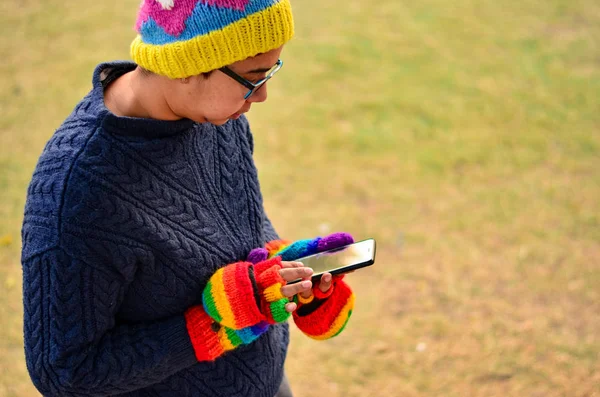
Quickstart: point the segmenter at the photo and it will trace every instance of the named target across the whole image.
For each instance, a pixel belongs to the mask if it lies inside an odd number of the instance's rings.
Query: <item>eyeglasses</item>
[[[245,101],[247,99],[260,89],[271,77],[280,70],[283,64],[283,61],[279,59],[275,65],[269,70],[264,78],[255,83],[253,83],[242,77],[230,69],[226,66],[219,69],[222,72],[235,80],[241,84],[249,90],[244,97]]]

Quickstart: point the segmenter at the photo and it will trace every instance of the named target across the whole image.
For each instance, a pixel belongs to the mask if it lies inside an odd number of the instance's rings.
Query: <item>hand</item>
[[[332,286],[333,282],[333,278],[331,274],[329,273],[323,273],[318,287],[323,294],[326,294]],[[310,289],[300,293],[301,296],[306,299],[310,298],[313,293],[312,289]]]
[[[276,240],[268,242],[265,247],[252,249],[246,260],[252,263],[258,263],[274,256],[281,256],[283,260],[292,261],[298,258],[320,252],[350,244],[354,242],[353,237],[347,233],[334,233],[327,236],[293,242],[285,240]],[[297,277],[290,279],[286,279],[287,282],[300,278],[305,280],[301,283],[293,284],[291,287],[299,288],[298,292],[301,297],[308,299],[313,295],[312,288],[308,288],[304,287],[310,282],[310,275],[302,277]],[[329,291],[333,284],[333,278],[331,274],[325,273],[321,279],[319,286],[320,291],[325,295]],[[303,267],[303,264],[299,262],[282,262],[283,267]],[[292,313],[297,307],[296,303],[291,302],[285,305],[285,310]],[[290,297],[285,292],[283,296]]]
[[[278,270],[281,277],[288,282],[303,278],[303,282],[283,286],[281,289],[282,294],[286,297],[291,298],[297,294],[302,294],[303,297],[307,293],[309,297],[312,293],[312,283],[310,279],[313,273],[313,269],[304,266],[301,262],[282,262],[282,269]],[[293,302],[289,302],[285,306],[286,311],[290,313],[297,309],[297,304]]]

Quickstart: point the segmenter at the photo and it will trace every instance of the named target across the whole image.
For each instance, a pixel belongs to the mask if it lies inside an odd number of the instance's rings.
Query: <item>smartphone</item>
[[[341,247],[300,258],[294,261],[302,262],[306,267],[312,268],[314,272],[312,278],[313,283],[318,282],[324,273],[328,272],[333,275],[337,275],[347,273],[357,269],[373,265],[375,260],[376,248],[376,244],[374,239],[368,239]],[[289,283],[295,283],[301,281],[300,278]]]

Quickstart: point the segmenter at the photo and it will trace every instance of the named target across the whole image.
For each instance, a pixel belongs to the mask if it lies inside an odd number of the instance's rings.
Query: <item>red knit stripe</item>
[[[249,261],[248,263],[241,263],[230,270],[224,278],[227,277],[227,282],[233,284],[230,286],[226,286],[225,290],[233,313],[235,318],[236,326],[236,330],[254,325],[262,320],[263,316],[259,308],[256,304],[256,300],[254,294],[254,287],[248,275],[250,265]]]
[[[318,285],[313,288],[313,293],[316,299],[325,299],[331,296],[336,288],[336,283],[332,283],[330,287],[326,292],[322,292],[319,286]]]
[[[274,284],[280,283],[282,286],[286,285],[286,281],[283,279],[279,273],[280,268],[277,266],[273,266],[260,274],[257,278],[257,282],[261,290],[263,290]]]
[[[273,317],[269,303],[263,300],[262,301],[262,310],[265,315],[266,321],[270,324],[274,324],[278,323],[273,319]]]
[[[342,274],[340,275],[333,276],[333,281],[331,287],[326,292],[322,292],[318,286],[313,287],[313,293],[316,299],[325,299],[329,297],[334,292],[336,285],[342,281],[345,275],[343,274]]]
[[[263,272],[272,267],[276,265],[281,266],[281,257],[276,257],[259,263],[255,265],[254,266],[255,273],[258,275],[262,274]]]
[[[329,331],[339,314],[350,297],[352,293],[351,289],[343,281],[337,284],[336,293],[332,295],[316,310],[312,313],[306,316],[298,316],[294,311],[294,319],[299,328],[309,335],[322,335]]]
[[[206,314],[202,306],[194,306],[187,310],[184,315],[186,320],[186,325],[188,333],[198,361],[212,361],[224,353],[224,351],[220,343],[218,334],[210,328],[214,321]]]

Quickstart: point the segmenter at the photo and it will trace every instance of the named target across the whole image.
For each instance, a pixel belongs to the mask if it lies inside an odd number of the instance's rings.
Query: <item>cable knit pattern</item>
[[[101,77],[111,70],[131,70],[135,65],[128,63],[100,64],[94,73],[93,88],[48,142],[35,170],[29,187],[22,234],[25,351],[28,370],[36,387],[46,396],[249,396],[272,397],[280,385],[289,337],[286,324],[263,326],[265,332],[252,343],[235,348],[214,361],[198,362],[186,324],[186,311],[202,304],[202,291],[210,277],[223,265],[243,260],[250,250],[277,236],[263,210],[261,195],[252,156],[252,140],[245,117],[220,127],[196,124],[188,120],[171,122],[115,117],[104,107]],[[240,335],[219,333],[219,344],[228,348],[227,342],[251,342],[253,337],[242,330]],[[214,346],[214,340],[205,339],[207,346]]]

